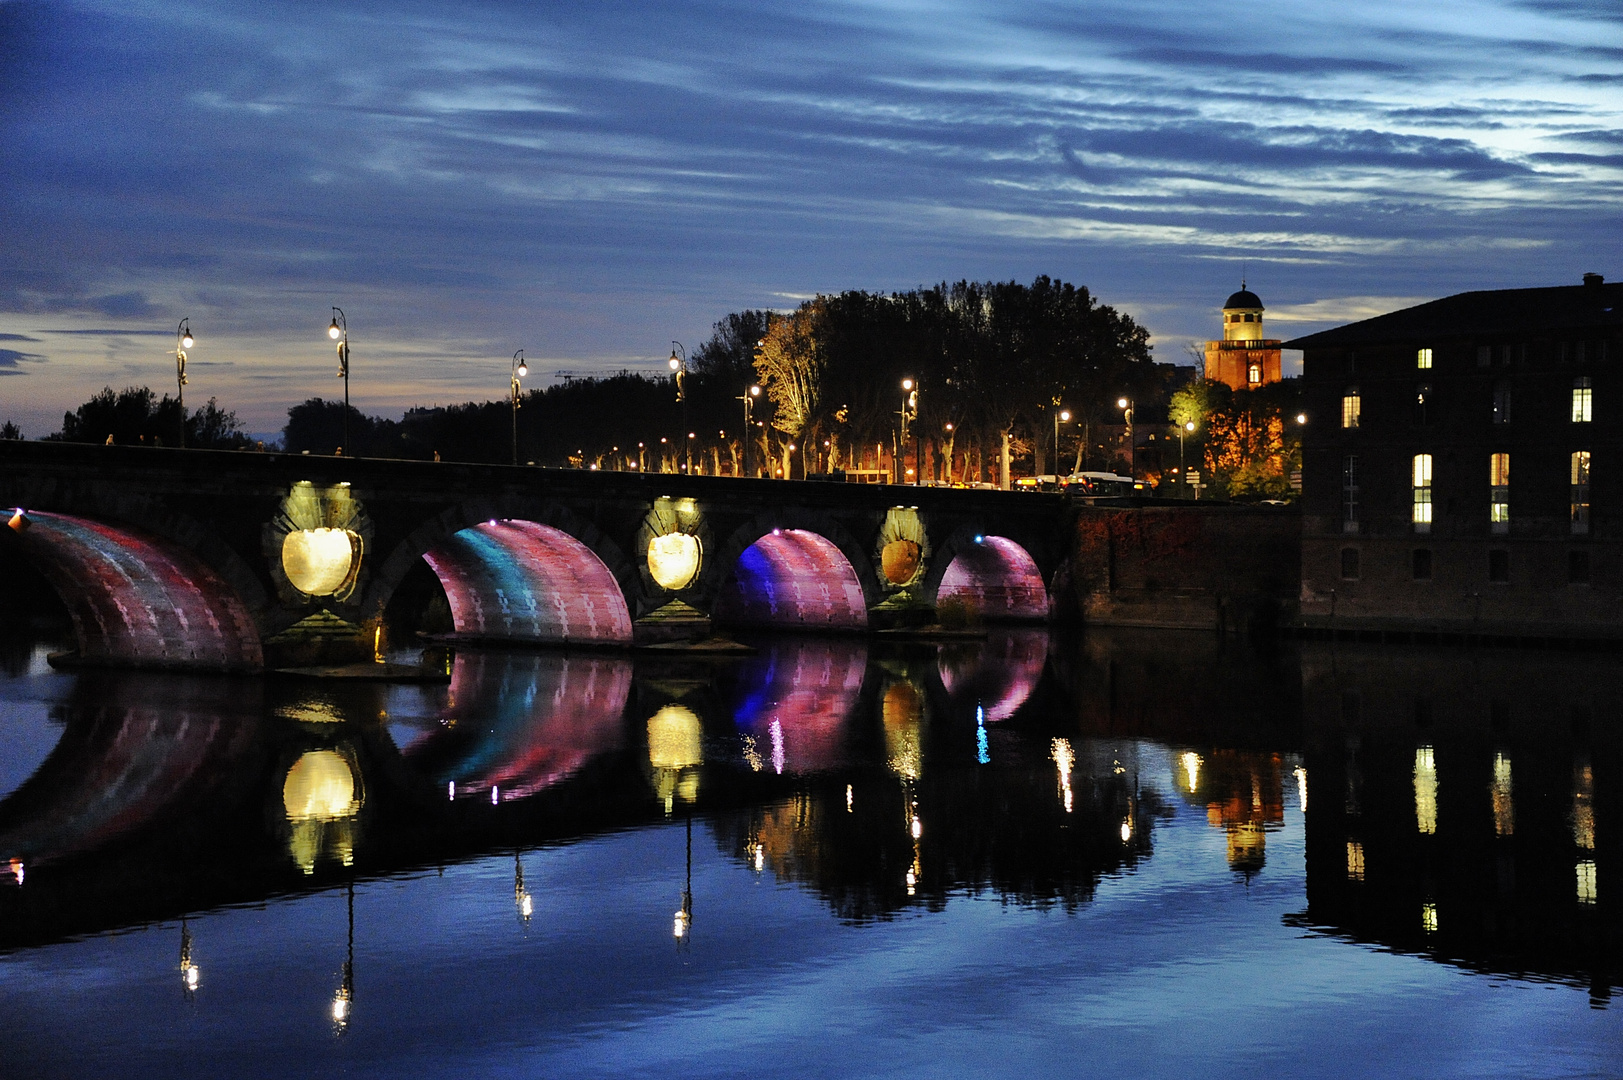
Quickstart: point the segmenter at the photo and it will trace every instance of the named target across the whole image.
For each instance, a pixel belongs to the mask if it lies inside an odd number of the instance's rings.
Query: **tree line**
[[[564,467],[794,477],[857,471],[876,478],[1000,483],[1009,475],[1103,469],[1176,480],[1173,424],[1196,423],[1188,460],[1205,464],[1209,486],[1256,498],[1287,493],[1292,457],[1294,387],[1235,392],[1202,380],[1186,386],[1190,370],[1153,362],[1146,329],[1080,287],[1043,276],[1030,283],[957,281],[893,294],[854,290],[811,298],[791,312],[749,310],[728,314],[669,377],[628,372],[566,381],[520,394],[516,416],[510,399],[408,409],[398,421],[349,410],[348,436],[351,455],[426,460],[502,462],[517,461]],[[144,387],[103,391],[65,419],[57,440],[173,445],[184,422],[187,446],[223,449],[251,448],[235,416],[214,402],[184,415],[178,402]],[[345,405],[313,397],[290,408],[280,444],[283,451],[331,454],[344,442]],[[1126,400],[1131,403],[1139,433],[1136,451],[1124,441]]]

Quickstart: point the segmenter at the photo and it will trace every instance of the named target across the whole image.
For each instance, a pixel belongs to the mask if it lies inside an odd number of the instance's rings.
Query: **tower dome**
[[[1229,296],[1223,307],[1224,340],[1260,341],[1263,337],[1262,325],[1263,303],[1257,295],[1247,289],[1242,280],[1242,289]]]

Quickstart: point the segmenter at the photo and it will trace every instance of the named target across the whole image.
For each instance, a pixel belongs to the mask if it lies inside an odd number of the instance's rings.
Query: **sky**
[[[819,292],[907,289],[943,281],[1058,277],[1084,286],[1150,328],[1158,360],[1189,363],[1188,343],[1217,335],[1221,302],[1244,278],[1265,303],[1268,336],[1290,337],[1463,290],[1577,284],[1585,271],[1623,277],[1623,6],[1615,0],[1463,0],[1442,4],[1260,0],[1238,7],[1191,0],[699,3],[678,0],[360,4],[337,0],[0,0],[0,415],[37,437],[104,385],[174,388],[175,325],[191,320],[189,404],[215,396],[254,432],[278,431],[290,404],[343,393],[326,329],[338,304],[350,327],[353,403],[369,413],[505,396],[511,355],[523,347],[536,386],[568,373],[660,369],[674,338],[692,350],[729,311],[790,307]]]

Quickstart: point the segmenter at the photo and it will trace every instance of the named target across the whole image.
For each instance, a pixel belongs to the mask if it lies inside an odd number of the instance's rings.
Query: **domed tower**
[[[1205,377],[1225,383],[1237,390],[1255,388],[1281,379],[1281,341],[1264,338],[1262,325],[1264,305],[1258,296],[1247,289],[1243,280],[1242,289],[1229,296],[1223,307],[1223,336],[1221,340],[1207,341],[1205,353]]]

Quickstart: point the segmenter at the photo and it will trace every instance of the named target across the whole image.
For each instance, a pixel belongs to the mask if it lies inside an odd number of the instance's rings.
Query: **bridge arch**
[[[925,594],[937,605],[950,598],[963,599],[985,618],[995,620],[1031,621],[1046,620],[1052,614],[1049,593],[1037,561],[1024,545],[1008,537],[963,527],[939,548],[926,580]]]
[[[704,576],[705,591],[713,619],[734,624],[811,629],[862,629],[868,626],[867,610],[883,598],[870,558],[843,527],[818,513],[785,509],[762,514],[734,532]]]
[[[392,552],[379,571],[366,602],[365,610],[381,617],[395,589],[420,560],[427,563],[444,588],[456,631],[472,637],[593,644],[629,644],[632,615],[639,608],[640,576],[610,539],[561,505],[524,500],[478,501],[463,503],[419,527]]]
[[[261,639],[252,612],[226,578],[183,543],[134,526],[65,513],[27,508],[19,522],[19,544],[27,559],[37,566],[63,601],[72,621],[82,660],[118,666],[168,667],[210,670],[257,670],[263,666]]]

